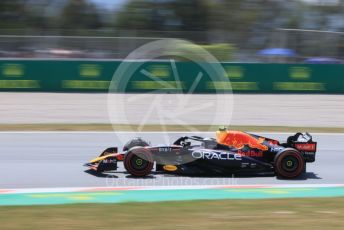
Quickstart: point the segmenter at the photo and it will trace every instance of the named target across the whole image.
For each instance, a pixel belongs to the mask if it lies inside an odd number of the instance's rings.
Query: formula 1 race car
[[[119,152],[117,147],[108,148],[98,157],[85,164],[85,166],[97,173],[101,173],[116,170],[118,162],[122,161],[127,172],[136,177],[143,177],[151,174],[155,165],[155,171],[183,175],[259,175],[274,174],[281,178],[296,178],[306,171],[306,163],[314,162],[316,153],[317,143],[312,141],[312,136],[307,133],[298,133],[289,137],[285,143],[280,143],[279,141],[260,136],[239,131],[230,131],[223,129],[216,132],[216,138],[205,138],[197,136],[186,136],[178,138],[172,145],[164,146],[151,146],[145,141],[140,138],[136,138],[129,141],[124,147],[122,152]]]

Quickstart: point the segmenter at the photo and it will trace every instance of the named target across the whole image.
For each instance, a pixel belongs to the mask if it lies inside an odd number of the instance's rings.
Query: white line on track
[[[337,214],[337,212],[335,211],[315,211],[316,213],[325,214]]]
[[[270,188],[275,189],[298,188],[316,188],[339,187],[344,187],[344,184],[299,184],[279,185],[264,184],[260,185],[211,185],[189,186],[144,186],[110,187],[78,187],[70,188],[72,187],[52,188],[39,188],[17,189],[0,189],[0,194],[10,194],[33,193],[55,193],[84,192],[104,192],[115,191],[138,190],[174,190],[197,189],[265,189]]]
[[[275,214],[294,214],[297,212],[291,211],[276,211],[271,213]]]

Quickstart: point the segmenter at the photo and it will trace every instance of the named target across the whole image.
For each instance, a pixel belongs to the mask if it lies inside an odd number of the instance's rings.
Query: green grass
[[[187,128],[183,126],[177,125],[169,125],[165,126],[157,125],[146,125],[139,129],[139,125],[124,125],[120,124],[112,126],[111,124],[0,124],[0,131],[182,131],[192,131],[188,128],[191,127],[197,131],[216,131],[221,126],[199,125],[191,125]],[[297,127],[275,126],[231,126],[228,128],[235,130],[247,131],[256,132],[287,132],[315,132],[344,133],[344,127]]]
[[[249,200],[192,201],[178,202],[144,203],[102,204],[44,206],[0,207],[0,219],[1,229],[92,229],[169,229],[195,229],[199,230],[208,229],[250,229],[261,230],[272,229],[281,230],[300,229],[307,230],[344,229],[344,197],[342,198],[325,198],[291,199]]]

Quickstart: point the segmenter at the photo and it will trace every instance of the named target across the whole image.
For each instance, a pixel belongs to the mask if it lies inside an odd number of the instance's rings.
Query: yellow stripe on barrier
[[[248,90],[246,91],[255,90],[259,90],[258,83],[256,82],[225,82],[218,81],[214,82],[207,82],[207,87],[208,89],[225,90],[231,90],[229,89],[235,90],[239,90],[237,91],[244,90]]]
[[[38,80],[0,80],[0,88],[13,89],[26,88],[30,89],[35,88],[41,88],[40,83]]]
[[[274,82],[273,84],[273,88],[274,90],[291,91],[324,91],[325,89],[325,85],[324,83],[314,82]]]
[[[132,81],[132,87],[135,89],[148,89],[152,90],[167,89],[184,89],[185,87],[185,83],[180,81]]]
[[[108,89],[110,84],[110,81],[93,81],[75,80],[65,80],[62,82],[62,86],[63,88],[80,89]]]

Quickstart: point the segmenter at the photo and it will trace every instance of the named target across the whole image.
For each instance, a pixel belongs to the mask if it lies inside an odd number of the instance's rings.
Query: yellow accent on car
[[[178,168],[174,165],[167,165],[163,166],[163,169],[167,171],[176,171],[177,169]]]
[[[105,156],[98,157],[96,158],[91,160],[90,163],[95,163],[100,162],[100,161],[105,159],[111,155],[107,155]]]

